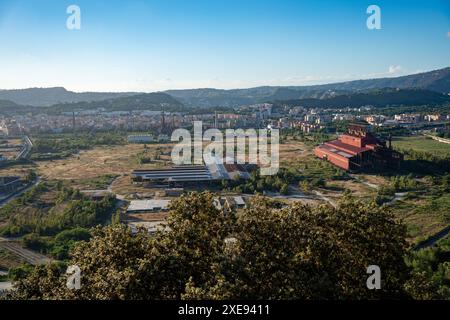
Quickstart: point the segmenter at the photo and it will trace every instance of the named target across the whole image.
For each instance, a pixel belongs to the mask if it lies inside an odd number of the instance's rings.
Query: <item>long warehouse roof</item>
[[[198,166],[179,166],[171,168],[158,169],[140,170],[134,170],[131,174],[136,177],[141,177],[146,180],[161,180],[166,179],[169,181],[208,181],[213,179],[210,172],[206,166],[196,165]]]

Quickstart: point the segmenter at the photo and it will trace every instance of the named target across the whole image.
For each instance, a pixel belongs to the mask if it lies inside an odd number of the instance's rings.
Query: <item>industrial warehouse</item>
[[[214,181],[217,180],[229,180],[239,178],[244,179],[248,179],[250,176],[244,165],[236,164],[223,164],[218,161],[216,161],[207,165],[194,165],[174,166],[170,168],[156,169],[135,170],[130,174],[134,182],[147,182],[166,186],[169,185],[183,184]]]
[[[314,152],[316,156],[327,161],[340,168],[352,172],[368,168],[374,169],[384,167],[398,167],[403,158],[402,154],[393,150],[390,139],[388,148],[385,142],[378,139],[370,133],[367,126],[363,124],[353,124],[348,127],[348,132],[339,136],[336,140],[329,141],[315,148]]]

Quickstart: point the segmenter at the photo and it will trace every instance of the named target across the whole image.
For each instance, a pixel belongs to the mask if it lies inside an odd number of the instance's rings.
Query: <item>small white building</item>
[[[238,208],[244,208],[246,207],[246,203],[243,197],[241,196],[235,196],[233,197],[234,205]]]
[[[246,208],[246,202],[242,196],[228,196],[224,197],[218,197],[213,199],[213,205],[217,208],[215,209],[221,210],[223,209],[227,211],[231,210],[240,209]]]
[[[169,208],[170,200],[158,199],[152,199],[148,200],[133,200],[131,201],[129,207],[128,205],[127,213],[133,213],[152,212],[167,211]]]

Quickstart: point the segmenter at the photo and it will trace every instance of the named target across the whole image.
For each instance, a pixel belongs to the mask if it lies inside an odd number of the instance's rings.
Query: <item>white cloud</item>
[[[450,31],[447,32],[447,37],[450,38]]]
[[[391,74],[396,74],[401,73],[403,72],[403,68],[399,65],[391,65],[390,67],[389,65],[388,73]]]

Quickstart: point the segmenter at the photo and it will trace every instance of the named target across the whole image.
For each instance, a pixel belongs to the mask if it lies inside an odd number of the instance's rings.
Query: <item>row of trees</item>
[[[378,196],[382,196],[393,197],[395,193],[399,192],[403,192],[410,191],[417,189],[420,185],[418,181],[411,175],[404,176],[397,176],[389,177],[387,181],[384,185],[380,186],[377,192]]]
[[[74,248],[68,265],[77,265],[81,270],[81,290],[69,290],[66,286],[65,266],[57,265],[39,266],[22,276],[14,283],[15,289],[9,298],[24,299],[278,299],[362,299],[385,298],[427,298],[434,297],[431,284],[407,266],[404,259],[407,249],[404,226],[396,221],[388,209],[379,207],[373,203],[362,203],[345,196],[337,208],[326,206],[310,207],[297,203],[281,208],[277,207],[267,198],[257,197],[249,207],[237,215],[217,210],[213,204],[213,195],[209,193],[194,193],[182,197],[173,203],[169,216],[166,230],[151,236],[143,229],[133,235],[126,226],[118,225],[95,229],[89,242],[80,242]],[[380,290],[369,290],[366,285],[368,276],[366,268],[372,264],[381,268],[382,286]]]
[[[279,172],[274,176],[261,176],[258,170],[252,171],[250,175],[250,179],[244,180],[237,179],[233,180],[223,180],[221,184],[223,189],[231,190],[236,192],[252,194],[255,193],[262,193],[267,190],[281,193],[285,195],[289,193],[289,185],[296,185],[305,192],[307,192],[315,188],[321,188],[326,187],[326,180],[333,179],[337,180],[349,178],[343,170],[333,167],[329,163],[314,159],[307,163],[302,163],[293,165],[287,168],[280,168]]]
[[[267,190],[276,192],[280,192],[282,194],[288,194],[289,190],[289,182],[293,181],[290,179],[285,180],[281,177],[284,175],[279,173],[275,176],[260,176],[257,170],[251,173],[251,178],[247,180],[243,180],[238,177],[233,180],[222,180],[221,185],[223,189],[231,190],[236,192],[243,193],[251,194],[256,193],[262,193]]]
[[[450,138],[450,132],[439,132],[441,133],[437,133],[437,136],[441,138],[448,138],[446,139]]]
[[[444,175],[450,172],[450,159],[448,153],[443,152],[442,154],[433,153],[414,150],[403,150],[399,149],[404,155],[405,160],[402,164],[402,171],[422,175],[432,175],[439,176]]]

